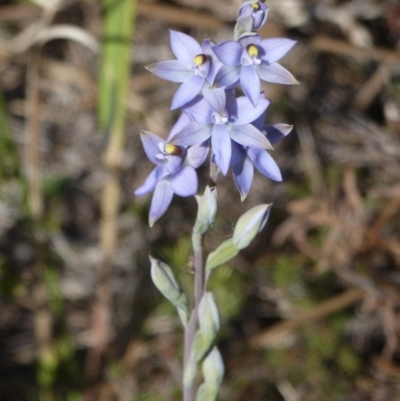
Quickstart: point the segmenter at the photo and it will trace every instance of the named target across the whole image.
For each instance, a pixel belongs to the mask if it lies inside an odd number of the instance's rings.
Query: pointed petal
[[[207,87],[203,87],[203,95],[205,99],[207,102],[216,113],[222,113],[225,111],[226,103],[226,97],[225,90],[221,88],[215,88],[211,89]]]
[[[284,124],[275,124],[273,125],[269,125],[265,126],[262,130],[263,133],[265,133],[267,138],[270,142],[273,145],[277,143],[290,133],[293,128],[293,126],[292,125]]]
[[[222,87],[224,88],[229,87],[238,83],[240,78],[241,66],[236,67],[224,66],[219,69],[219,70],[215,77],[214,84],[217,87]]]
[[[164,61],[153,64],[145,67],[146,69],[154,74],[159,77],[173,82],[183,82],[187,80],[193,76],[194,72],[177,60],[167,60],[169,61]]]
[[[269,178],[273,180],[278,182],[282,181],[282,177],[279,168],[276,163],[267,151],[259,149],[248,149],[248,155],[253,162],[256,168],[263,174]]]
[[[241,70],[240,81],[242,88],[245,94],[250,100],[254,106],[257,106],[258,101],[260,94],[260,80],[257,73],[252,65],[244,65]]]
[[[201,46],[197,42],[197,41],[188,35],[177,31],[169,30],[170,35],[171,49],[176,58],[183,64],[187,66],[191,65],[195,56],[203,53]]]
[[[141,131],[140,135],[144,150],[147,156],[151,162],[158,165],[160,164],[160,160],[155,156],[160,153],[159,143],[165,144],[165,141],[161,138],[160,138],[156,135],[148,131]]]
[[[153,196],[150,209],[149,216],[149,223],[151,228],[154,225],[155,221],[159,219],[165,212],[170,204],[173,196],[173,192],[169,180],[165,179],[159,182],[156,187]]]
[[[155,187],[158,181],[159,181],[167,175],[168,175],[168,169],[164,166],[158,166],[151,172],[142,186],[135,190],[134,195],[139,196],[144,195],[154,190]]]
[[[239,43],[235,41],[227,41],[219,44],[213,47],[213,50],[219,60],[224,64],[231,67],[241,65],[241,59],[242,49]]]
[[[230,117],[229,120],[232,124],[239,125],[248,124],[254,121],[264,113],[270,103],[270,102],[261,95],[259,95],[259,99],[256,108],[248,98],[243,96],[236,99],[232,103],[228,104],[227,109]]]
[[[196,97],[204,84],[205,78],[198,75],[193,75],[189,80],[183,82],[175,94],[171,106],[171,110],[174,110],[183,106]]]
[[[247,148],[245,148],[241,145],[234,141],[231,141],[232,152],[231,157],[230,166],[233,166],[239,163],[245,157]]]
[[[226,175],[229,167],[231,155],[231,141],[227,130],[225,125],[214,125],[212,136],[212,149],[215,156],[216,163],[221,171],[223,175]]]
[[[258,117],[253,121],[250,123],[253,125],[258,129],[264,134],[266,134],[262,131],[265,127],[266,111],[266,110],[262,113],[261,113],[259,117]],[[264,92],[261,92],[260,95],[260,99],[265,99],[265,95]]]
[[[216,62],[212,62],[209,72],[206,78],[210,86],[212,86],[214,85],[217,74],[219,71],[223,66],[223,64],[219,61],[217,60]]]
[[[269,82],[281,84],[299,84],[295,77],[287,70],[283,67],[277,63],[273,63],[269,65],[263,63],[263,64],[255,67],[260,79]]]
[[[187,125],[192,121],[189,115],[185,113],[181,113],[180,117],[178,119],[172,128],[168,137],[167,142],[170,142],[175,135],[176,134],[180,131]]]
[[[198,180],[197,175],[193,167],[189,166],[185,166],[170,176],[171,187],[174,193],[180,196],[185,197],[194,195],[197,191],[198,185]]]
[[[213,110],[209,104],[204,98],[203,96],[198,96],[188,104],[182,108],[184,112],[188,114],[193,120],[199,124],[211,124],[212,122],[211,116],[213,112]]]
[[[250,190],[253,179],[254,173],[254,169],[253,164],[247,155],[238,164],[233,167],[233,174],[235,183],[241,195],[242,202],[247,196]]]
[[[209,150],[210,145],[208,139],[207,141],[199,145],[195,145],[188,148],[187,152],[186,157],[183,163],[186,165],[189,165],[195,168],[198,168],[204,162],[207,157]]]
[[[296,41],[284,38],[273,38],[269,39],[263,39],[258,45],[265,51],[265,55],[261,58],[269,63],[272,63],[277,61],[287,54],[296,43]]]
[[[197,124],[196,122],[192,122],[186,126],[179,132],[172,139],[171,143],[182,146],[188,146],[201,144],[205,141],[211,136],[212,130],[213,125],[207,125]]]
[[[254,148],[267,149],[273,149],[271,145],[264,135],[256,128],[250,124],[240,125],[235,125],[229,124],[228,129],[231,139],[238,143],[242,145]]]

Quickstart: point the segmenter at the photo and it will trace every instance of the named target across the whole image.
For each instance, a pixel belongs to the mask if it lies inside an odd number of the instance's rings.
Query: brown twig
[[[364,296],[365,292],[357,288],[351,289],[340,295],[330,299],[310,310],[302,313],[290,320],[279,323],[268,329],[256,335],[250,339],[250,346],[255,348],[262,347],[267,347],[274,343],[280,337],[301,327],[306,324],[323,318],[333,313],[348,307],[361,300]]]

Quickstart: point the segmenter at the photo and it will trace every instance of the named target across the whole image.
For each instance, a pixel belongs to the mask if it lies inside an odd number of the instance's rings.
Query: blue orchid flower
[[[222,66],[215,57],[212,51],[213,42],[209,40],[205,40],[201,46],[191,37],[182,33],[170,30],[170,35],[171,49],[177,60],[169,60],[156,63],[146,67],[152,73],[162,78],[170,81],[182,83],[172,99],[171,111],[183,106],[194,98],[200,92],[207,79],[209,84],[212,84],[217,71]],[[213,57],[216,62],[213,63]]]
[[[252,1],[247,1],[240,7],[239,12],[239,16],[237,20],[237,24],[243,27],[244,30],[248,32],[258,29],[263,26],[266,21],[268,14],[269,8],[264,2],[255,0],[250,0]]]
[[[147,156],[157,166],[149,175],[143,185],[135,191],[135,195],[144,195],[154,190],[153,196],[150,208],[149,219],[150,227],[164,214],[172,200],[173,194],[186,197],[196,194],[198,187],[198,181],[195,169],[199,167],[204,161],[207,156],[208,148],[200,144],[187,149],[183,146],[178,146],[165,141],[154,134],[146,131],[141,131],[141,137],[142,143]]]
[[[298,82],[291,73],[276,62],[281,58],[291,49],[296,42],[285,38],[262,39],[258,34],[249,34],[241,36],[238,41],[226,41],[213,47],[216,57],[225,65],[219,69],[215,79],[215,85],[226,88],[230,88],[240,84],[246,96],[250,99],[255,107],[259,101],[260,87],[260,79],[268,82],[284,84],[298,84]]]
[[[171,143],[181,146],[188,146],[201,144],[211,138],[211,145],[215,160],[222,174],[226,175],[230,164],[232,149],[231,140],[246,147],[265,149],[272,149],[272,146],[265,136],[251,123],[255,120],[265,111],[270,102],[264,98],[260,99],[256,108],[245,96],[235,98],[233,90],[226,91],[222,89],[213,89],[208,91],[206,97],[202,96],[198,96],[187,105],[182,110],[194,120],[190,122],[172,137]]]

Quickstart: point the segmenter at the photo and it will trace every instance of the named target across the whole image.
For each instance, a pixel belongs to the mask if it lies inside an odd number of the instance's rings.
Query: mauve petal
[[[232,154],[231,155],[230,166],[233,166],[239,163],[245,157],[247,148],[245,148],[241,145],[235,142],[236,141],[231,141]]]
[[[258,45],[265,51],[265,55],[261,58],[269,63],[272,63],[277,61],[287,54],[296,43],[297,42],[289,39],[281,38],[272,38],[270,39],[263,39]]]
[[[225,89],[226,99],[226,105],[233,103],[231,102],[236,102],[236,98],[235,91],[234,89]]]
[[[254,11],[254,9],[250,3],[246,3],[242,4],[239,10],[239,15],[240,17],[245,16],[252,16]]]
[[[141,139],[143,146],[145,152],[150,161],[158,165],[160,164],[160,160],[155,156],[160,153],[159,143],[165,144],[166,143],[163,139],[152,133],[147,131],[141,131],[140,134]]]
[[[134,195],[139,196],[144,195],[154,190],[155,186],[158,182],[157,178],[157,174],[156,172],[157,168],[155,168],[149,175],[141,186],[134,191]]]
[[[199,124],[211,124],[212,120],[211,115],[212,117],[213,110],[209,104],[204,98],[203,96],[197,96],[188,104],[182,108],[184,112],[188,114],[193,120]]]
[[[203,87],[203,94],[204,98],[213,110],[217,113],[221,114],[225,111],[226,103],[226,97],[225,90],[222,88],[217,88],[211,89],[207,87]]]
[[[252,124],[247,124],[238,126],[236,125],[228,124],[228,129],[231,139],[240,144],[246,146],[254,148],[267,149],[273,149],[271,145],[264,135],[256,128]]]
[[[254,106],[257,106],[258,101],[260,94],[260,80],[257,73],[252,65],[243,65],[241,70],[240,81],[242,88],[245,94],[250,100]]]
[[[180,61],[176,60],[167,60],[150,65],[145,68],[154,74],[159,77],[173,82],[183,82],[187,80],[193,76],[194,72],[186,66],[181,63]]]
[[[171,47],[172,51],[175,56],[180,62],[188,67],[192,65],[195,56],[203,53],[201,46],[197,42],[197,41],[188,35],[177,31],[169,30],[170,36]]]
[[[180,196],[185,197],[194,195],[197,191],[198,185],[198,180],[197,175],[193,167],[189,166],[185,166],[177,171],[170,177],[171,187],[174,193]]]
[[[295,77],[287,70],[283,67],[277,63],[273,63],[269,65],[263,63],[263,64],[256,66],[255,68],[260,78],[265,81],[274,83],[283,84],[299,84]]]
[[[240,78],[241,66],[234,67],[226,66],[222,66],[219,70],[215,77],[214,84],[217,87],[227,88],[238,84]]]
[[[203,53],[204,54],[212,57],[213,59],[215,56],[215,55],[212,49],[212,47],[216,45],[217,44],[213,41],[209,39],[204,39],[201,45]]]
[[[231,142],[229,134],[225,125],[214,125],[211,142],[212,144],[212,149],[215,156],[216,163],[218,166],[222,174],[226,175],[229,167],[231,155]]]
[[[250,159],[246,155],[241,161],[240,163],[236,164],[233,168],[233,174],[235,183],[240,193],[241,197],[242,202],[247,196],[250,190],[253,179],[254,173],[254,169],[253,164]]]
[[[240,125],[252,123],[254,121],[264,113],[270,103],[267,99],[263,98],[263,95],[259,94],[259,98],[256,108],[248,98],[243,96],[238,98],[227,106],[227,110],[230,116],[229,122],[236,125]]]
[[[162,165],[164,166],[159,166],[154,169],[149,175],[142,186],[135,190],[134,195],[139,196],[144,195],[154,190],[155,187],[158,181],[159,181],[163,178],[169,173],[166,165]]]
[[[171,143],[182,146],[188,146],[201,144],[205,141],[211,136],[212,130],[213,125],[206,125],[198,124],[195,122],[191,122],[173,137]]]
[[[273,145],[277,143],[289,134],[293,128],[293,126],[292,125],[284,124],[275,124],[273,125],[268,125],[264,127],[263,126],[262,132],[265,133],[267,138],[270,142]]]
[[[238,42],[234,41],[227,41],[219,44],[213,47],[213,50],[219,60],[224,64],[232,67],[237,66],[241,64],[241,59],[242,49]]]
[[[170,204],[173,196],[173,191],[170,184],[169,180],[165,179],[160,181],[157,185],[154,192],[151,204],[149,215],[149,223],[151,228],[154,225],[155,221],[159,219],[165,212]]]
[[[218,60],[215,62],[213,61],[210,68],[209,72],[206,78],[210,86],[214,85],[215,80],[217,75],[219,71],[223,66],[223,64],[219,61]]]
[[[282,181],[282,177],[279,168],[276,163],[267,151],[262,150],[258,149],[248,149],[248,155],[253,162],[256,168],[264,175],[273,180],[278,182]]]
[[[186,156],[184,161],[183,164],[192,166],[194,168],[198,168],[204,162],[207,157],[209,149],[209,142],[208,140],[203,143],[199,145],[195,145],[188,148]]]
[[[208,74],[206,78],[209,84],[212,85],[214,82],[216,74],[223,65],[218,59],[215,54],[212,48],[212,47],[216,45],[216,43],[209,39],[207,39],[203,41],[202,45],[203,53],[208,56],[209,60],[211,61],[211,65]]]
[[[238,42],[243,50],[244,49],[250,44],[257,44],[261,41],[261,37],[259,34],[255,33],[248,33],[248,34],[241,36],[238,41]]]
[[[192,121],[192,120],[189,115],[185,113],[181,113],[180,117],[178,119],[172,128],[168,137],[167,142],[171,141],[173,137],[187,125]]]
[[[263,130],[265,127],[266,112],[265,110],[262,114],[253,121],[250,123],[253,125],[258,129],[264,134]],[[265,99],[265,95],[264,92],[261,92],[260,95],[260,99]]]
[[[267,19],[269,10],[267,6],[265,4],[261,3],[259,3],[261,7],[261,10],[258,11],[253,14],[254,21],[253,26],[254,24],[254,29],[258,29],[265,24],[265,23]]]
[[[190,79],[182,83],[175,94],[172,101],[171,110],[174,110],[181,107],[185,105],[196,97],[204,84],[205,78],[198,75],[193,75]]]

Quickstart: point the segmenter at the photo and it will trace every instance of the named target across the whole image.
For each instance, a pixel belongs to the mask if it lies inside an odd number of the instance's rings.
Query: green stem
[[[187,327],[185,331],[184,358],[184,372],[189,366],[191,355],[198,322],[198,307],[204,292],[204,276],[203,253],[202,243],[203,235],[199,233],[194,229],[192,236],[192,242],[194,254],[194,296],[195,304]],[[193,383],[189,385],[184,385],[183,397],[184,401],[194,401],[194,390]]]

